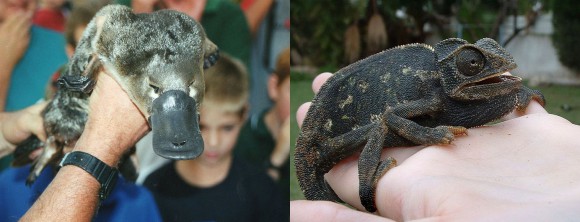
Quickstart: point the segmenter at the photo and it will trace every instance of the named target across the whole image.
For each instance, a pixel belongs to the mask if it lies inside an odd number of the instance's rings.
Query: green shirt
[[[239,6],[229,1],[217,0],[208,0],[205,7],[201,20],[201,23],[204,28],[206,33],[210,40],[216,44],[221,52],[225,52],[230,55],[242,61],[246,67],[249,67],[249,63],[251,46],[251,36],[245,15]],[[115,3],[131,7],[131,0],[117,0]]]
[[[240,131],[239,136],[234,149],[234,156],[240,157],[253,164],[266,170],[272,153],[275,147],[276,142],[266,126],[264,119],[268,110],[265,110],[258,114],[253,115],[249,118]],[[288,159],[280,168],[278,185],[281,190],[283,197],[289,198],[289,173],[290,163]]]

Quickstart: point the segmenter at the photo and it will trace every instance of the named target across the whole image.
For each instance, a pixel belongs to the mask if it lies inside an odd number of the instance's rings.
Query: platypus
[[[134,14],[130,8],[118,5],[109,5],[100,10],[87,26],[70,63],[58,82],[59,87],[55,95],[41,114],[44,118],[44,125],[47,135],[47,140],[44,144],[42,154],[34,160],[30,175],[27,179],[27,184],[33,183],[47,163],[55,163],[63,157],[63,147],[73,145],[82,133],[88,114],[88,99],[96,81],[96,74],[103,71],[112,76],[127,93],[136,106],[147,119],[153,133],[153,146],[156,153],[163,157],[171,159],[194,159],[203,152],[203,142],[199,127],[199,107],[204,95],[204,70],[212,66],[220,56],[217,46],[208,39],[202,26],[193,19],[182,13],[170,10],[163,10],[152,13]],[[28,154],[37,148],[38,138],[30,138],[25,142],[16,148],[14,166],[22,165],[29,162]]]

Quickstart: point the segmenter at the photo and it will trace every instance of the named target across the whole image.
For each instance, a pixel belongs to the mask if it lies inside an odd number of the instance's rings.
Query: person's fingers
[[[306,102],[299,107],[297,111],[296,117],[298,124],[298,125],[301,129],[302,125],[302,124],[309,108],[311,104],[311,102]]]
[[[332,76],[332,73],[325,72],[318,75],[313,81],[312,85],[312,89],[314,93],[318,93],[318,92],[323,84]],[[296,117],[298,124],[299,127],[301,127],[304,119],[309,108],[312,102],[308,102],[303,104],[298,108],[297,112]]]
[[[36,113],[40,114],[41,111],[45,108],[48,103],[47,101],[42,101],[44,102],[40,102],[31,106],[27,108],[28,110],[34,113]]]
[[[45,107],[49,103],[45,101],[34,105],[27,108],[27,112],[29,113],[27,117],[27,121],[30,123],[30,127],[29,127],[32,133],[38,137],[41,141],[45,141],[46,139],[46,133],[44,129],[43,120],[43,119],[40,114]]]
[[[129,138],[123,138],[123,141],[115,141],[119,144],[127,142],[121,147],[128,148],[144,135],[149,128],[146,119],[136,105],[132,101],[129,96],[113,77],[104,72],[98,74],[96,85],[89,101],[89,106],[90,114],[87,123],[98,122],[104,129],[114,127],[119,127],[116,129],[126,129],[119,132],[118,136],[124,136]]]
[[[318,92],[323,84],[332,76],[332,73],[326,72],[318,75],[313,81],[312,85],[312,89],[314,93],[318,93]]]
[[[31,19],[36,9],[37,3],[36,5],[36,1],[28,1],[28,3],[25,13],[26,11],[26,17],[27,15],[28,19]]]
[[[22,16],[16,19],[14,26],[15,30],[14,31],[15,36],[20,38],[24,36],[28,35],[30,28],[32,24],[30,17],[26,14],[22,13],[21,12]]]
[[[46,132],[44,128],[43,119],[40,115],[37,115],[31,118],[31,120],[33,125],[31,126],[31,130],[33,134],[37,136],[41,141],[46,141],[47,137]]]
[[[46,133],[44,129],[43,120],[43,118],[39,115],[35,115],[30,117],[30,129],[32,133],[33,134],[37,136],[41,141],[45,141],[46,139]]]
[[[355,154],[339,162],[325,175],[325,179],[340,198],[347,203],[361,210],[365,210],[361,204],[359,194],[359,184],[358,163],[360,156]],[[380,159],[384,160],[390,157],[395,159],[398,165],[402,164],[407,159],[425,147],[423,146],[416,146],[412,147],[398,147],[384,148],[381,155]],[[390,171],[385,172],[389,173]]]
[[[5,31],[9,33],[12,33],[14,29],[15,25],[16,27],[20,18],[25,14],[21,12],[15,12],[15,13],[8,16],[5,21],[3,25],[2,23],[4,30],[2,31]]]
[[[376,215],[363,212],[348,208],[342,205],[333,202],[325,201],[309,201],[299,200],[290,202],[290,221],[294,222],[309,221],[334,221],[338,222],[345,221],[343,222],[358,221],[379,221],[383,222],[392,220],[380,217]]]

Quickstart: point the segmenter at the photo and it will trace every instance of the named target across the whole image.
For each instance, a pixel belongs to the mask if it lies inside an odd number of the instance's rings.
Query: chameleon
[[[300,186],[307,200],[322,200],[341,201],[324,178],[324,174],[340,161],[360,151],[358,162],[359,194],[362,205],[370,212],[376,211],[375,200],[375,191],[378,180],[390,169],[396,166],[396,160],[390,157],[380,160],[382,148],[421,145],[435,145],[450,144],[456,136],[467,134],[467,128],[481,126],[498,119],[515,110],[524,111],[532,99],[537,100],[541,105],[545,105],[545,100],[540,91],[531,89],[522,85],[522,78],[506,73],[518,67],[512,56],[493,39],[483,38],[472,44],[460,38],[450,38],[437,43],[434,47],[418,43],[400,46],[378,53],[340,69],[327,80],[314,98],[305,118],[296,144],[295,161],[296,173]]]
[[[219,56],[218,47],[208,39],[202,26],[189,16],[173,10],[163,10],[152,13],[134,14],[129,7],[117,5],[109,5],[100,10],[87,26],[71,60],[66,70],[58,81],[58,89],[54,97],[41,112],[47,137],[39,157],[35,159],[26,183],[31,184],[48,163],[57,162],[63,155],[63,147],[73,145],[82,133],[89,114],[88,105],[90,94],[95,84],[98,73],[104,71],[113,77],[129,96],[132,101],[147,119],[153,133],[153,146],[156,153],[163,157],[171,159],[193,159],[200,155],[204,150],[199,124],[199,106],[203,99],[205,88],[203,71],[216,63]],[[41,144],[32,137],[27,143],[16,148],[14,165],[21,165],[27,161],[17,161],[28,158],[28,153],[37,148],[33,144]]]

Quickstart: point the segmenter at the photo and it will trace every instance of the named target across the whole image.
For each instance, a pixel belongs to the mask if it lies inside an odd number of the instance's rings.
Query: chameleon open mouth
[[[153,147],[156,154],[165,158],[178,160],[187,159],[192,159],[197,157],[204,151],[204,144],[199,127],[199,116],[196,109],[197,104],[195,100],[182,91],[176,90],[171,90],[163,93],[153,101],[151,114],[149,121],[153,134]]]
[[[490,87],[490,85],[494,85],[496,84],[501,85],[514,84],[518,84],[521,82],[521,78],[510,74],[507,72],[503,73],[499,73],[494,75],[492,75],[476,82],[470,83],[465,85],[464,88],[480,87]]]
[[[491,96],[503,96],[512,94],[518,91],[521,87],[521,78],[510,75],[508,72],[491,75],[478,81],[463,85],[456,91],[452,94],[454,98],[466,100],[476,100],[489,98]]]

